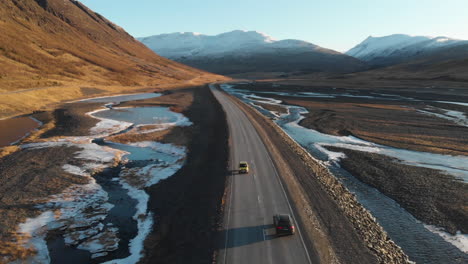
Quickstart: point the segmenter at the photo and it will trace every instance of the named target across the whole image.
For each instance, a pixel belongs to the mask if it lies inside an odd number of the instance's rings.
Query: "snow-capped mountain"
[[[402,34],[396,34],[382,37],[369,37],[353,48],[346,52],[346,54],[365,61],[375,65],[389,65],[399,63],[418,56],[424,55],[437,50],[463,44],[467,44],[468,41],[442,37],[411,36]]]
[[[137,39],[160,55],[173,59],[185,57],[221,56],[227,53],[238,52],[242,55],[250,53],[265,51],[265,49],[280,48],[302,48],[314,50],[320,47],[304,41],[294,40],[286,40],[278,41],[267,35],[256,31],[245,31],[237,30],[213,36],[190,32],[163,34]]]
[[[202,69],[223,74],[249,72],[255,71],[268,72],[275,71],[282,72],[305,71],[309,72],[314,71],[348,72],[355,71],[364,67],[363,63],[356,59],[332,50],[326,49],[305,41],[291,39],[283,40],[277,40],[265,34],[255,31],[248,31],[237,30],[213,36],[190,32],[165,34],[139,38],[141,42],[160,55]]]

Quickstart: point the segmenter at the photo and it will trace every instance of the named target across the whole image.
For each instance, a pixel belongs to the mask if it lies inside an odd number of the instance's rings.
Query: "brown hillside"
[[[43,108],[52,103],[89,96],[89,92],[106,94],[127,92],[144,87],[161,87],[181,85],[199,84],[222,77],[203,72],[158,56],[123,30],[100,15],[90,10],[78,1],[70,0],[1,0],[0,5],[0,65],[0,118],[24,113]]]

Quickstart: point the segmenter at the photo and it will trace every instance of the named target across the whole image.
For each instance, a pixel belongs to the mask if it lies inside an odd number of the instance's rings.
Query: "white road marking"
[[[268,156],[269,160],[272,165],[274,169],[275,174],[280,185],[282,190],[282,192],[286,200],[291,213],[292,214],[294,219],[297,219],[295,215],[286,193],[286,192],[282,183],[280,177],[278,173],[275,165],[272,160],[269,152],[267,151]],[[306,253],[307,259],[308,259],[309,263],[312,263],[310,256],[304,241],[301,230],[300,229],[296,222],[295,228],[296,227],[298,234],[301,240],[303,246]]]
[[[225,238],[224,257],[224,263],[226,264],[227,262],[227,249],[229,232],[229,228],[231,212],[232,198],[233,192],[234,177],[229,177],[231,178],[230,187],[229,201],[228,212],[228,217],[227,222],[225,226],[225,234],[226,238]],[[233,174],[230,175],[233,176]]]

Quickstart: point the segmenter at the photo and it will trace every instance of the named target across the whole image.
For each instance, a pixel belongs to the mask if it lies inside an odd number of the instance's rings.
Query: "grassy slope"
[[[158,56],[120,28],[78,2],[67,0],[6,0],[0,2],[0,94],[0,118],[26,113],[45,107],[53,103],[87,96],[86,90],[81,88],[98,87],[102,94],[127,92],[144,87],[160,87],[198,84],[222,78],[169,60]]]

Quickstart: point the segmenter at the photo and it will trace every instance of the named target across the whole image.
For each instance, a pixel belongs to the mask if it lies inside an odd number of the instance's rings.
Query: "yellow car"
[[[239,164],[239,173],[248,173],[249,171],[249,167],[247,162],[243,161],[242,160]]]

